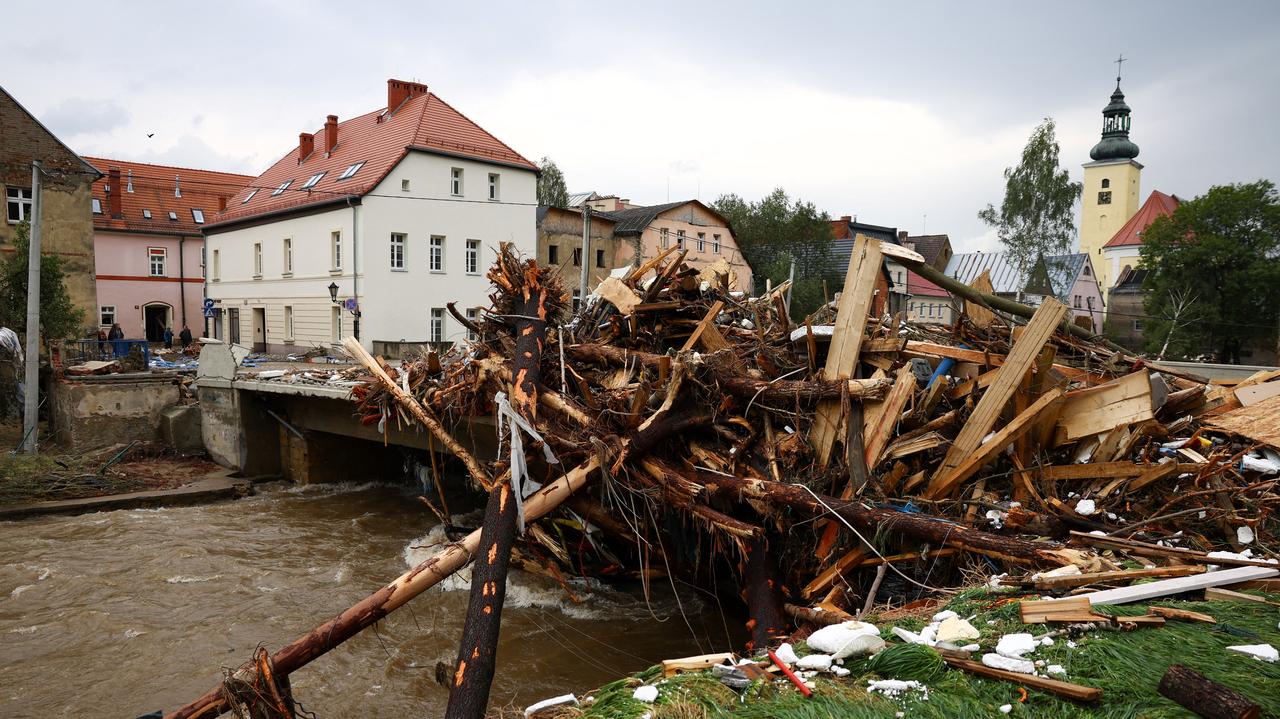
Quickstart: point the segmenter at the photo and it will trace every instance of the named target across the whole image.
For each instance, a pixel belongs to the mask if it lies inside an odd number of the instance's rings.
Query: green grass
[[[1280,612],[1275,607],[1251,602],[1152,602],[1160,604],[1212,614],[1220,625],[1168,621],[1164,627],[1129,631],[1095,631],[1072,639],[1076,646],[1068,646],[1066,636],[1036,651],[1033,658],[1066,668],[1065,681],[1102,688],[1103,698],[1094,705],[1077,704],[1029,688],[1026,701],[1021,703],[1018,684],[976,677],[950,668],[929,682],[929,700],[906,696],[894,700],[866,693],[867,679],[877,677],[869,660],[847,662],[848,678],[819,677],[813,698],[805,699],[788,684],[757,681],[741,694],[727,690],[708,673],[684,674],[663,681],[658,667],[606,686],[593,693],[597,701],[581,710],[583,718],[628,719],[651,712],[653,719],[687,719],[723,717],[804,719],[821,717],[892,718],[898,710],[913,718],[998,717],[1000,704],[1013,704],[1012,716],[1047,718],[1165,719],[1195,716],[1157,693],[1158,682],[1169,664],[1181,663],[1247,696],[1262,706],[1264,716],[1280,716],[1280,664],[1269,664],[1224,649],[1229,645],[1268,643],[1280,647]],[[977,589],[959,595],[947,605],[963,616],[978,615],[972,622],[983,634],[979,642],[987,650],[1006,632],[1028,632],[1037,635],[1059,627],[1054,625],[1024,625],[1019,621],[1017,603],[996,604],[1009,595]],[[651,706],[630,698],[637,685],[659,681],[660,697]],[[1117,615],[1146,613],[1145,604],[1101,608]],[[928,622],[924,619],[895,622],[914,631]],[[892,622],[877,622],[888,640]]]

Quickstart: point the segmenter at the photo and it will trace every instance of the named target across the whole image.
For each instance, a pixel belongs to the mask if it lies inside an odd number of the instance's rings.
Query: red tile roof
[[[331,154],[324,151],[324,127],[315,132],[314,150],[300,161],[298,144],[228,202],[226,210],[211,221],[218,223],[240,220],[262,214],[334,201],[349,196],[361,196],[371,191],[412,148],[420,149],[535,170],[537,166],[454,109],[433,93],[428,92],[408,98],[390,113],[381,108],[337,124],[337,143]],[[349,166],[364,162],[351,178],[338,179]],[[324,176],[309,190],[301,189],[310,177],[323,172]],[[291,183],[283,193],[273,196],[273,192],[287,180]]]
[[[1138,245],[1142,243],[1141,234],[1153,221],[1159,217],[1172,214],[1182,202],[1177,197],[1154,190],[1135,215],[1129,219],[1103,247],[1118,247],[1132,245]]]
[[[907,274],[907,294],[927,296],[949,296],[949,292],[908,269]]]
[[[200,233],[202,225],[195,222],[192,210],[201,210],[206,224],[212,223],[219,210],[219,198],[230,198],[254,178],[248,175],[91,157],[85,159],[104,175],[92,184],[92,197],[99,202],[102,212],[93,214],[95,230],[137,231],[195,235]],[[106,189],[110,181],[109,173],[112,168],[119,168],[121,175],[121,206],[123,218],[112,218]],[[179,178],[181,197],[175,196],[175,177]],[[177,220],[169,220],[168,212],[174,212]],[[148,209],[152,216],[148,220],[142,213]],[[127,189],[131,182],[133,191]]]

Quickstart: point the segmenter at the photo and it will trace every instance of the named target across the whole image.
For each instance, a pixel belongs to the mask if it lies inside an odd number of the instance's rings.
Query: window
[[[1136,331],[1142,331],[1144,328],[1142,319],[1135,319],[1133,322],[1133,329]]]
[[[712,249],[714,254],[721,254],[721,236],[718,234],[713,234]]]
[[[1078,309],[1082,307],[1082,295],[1074,295],[1074,302],[1073,307]]]
[[[685,249],[685,243],[686,235],[685,230],[677,230],[677,247],[681,249]]]
[[[212,253],[212,281],[220,281],[220,250],[214,249]]]
[[[660,228],[661,248],[665,249],[669,247],[669,235],[668,228]]]
[[[470,239],[466,241],[464,261],[464,271],[468,274],[478,274],[478,265],[480,246],[480,240]]]
[[[432,308],[430,312],[430,341],[438,343],[443,341],[444,333],[444,308]]]
[[[1091,270],[1088,264],[1084,264],[1086,265],[1083,268],[1083,275],[1086,276],[1091,276]]]
[[[178,217],[176,211],[170,211],[167,213],[169,221],[177,221]]]
[[[1086,303],[1088,308],[1091,312],[1094,308],[1094,297],[1086,297]]]
[[[390,236],[390,268],[393,270],[405,270],[405,265],[404,260],[405,242],[406,236],[401,233],[392,233]]]
[[[100,306],[100,325],[105,326],[110,326],[116,323],[116,306]]]
[[[410,190],[410,179],[401,179],[401,190],[406,192]]]
[[[162,277],[166,275],[166,258],[167,250],[164,248],[148,247],[149,269],[149,275],[155,277]]]
[[[1111,191],[1102,191],[1098,193],[1098,205],[1107,205],[1111,203]]]
[[[596,252],[595,266],[598,268],[601,268],[605,267],[605,251],[602,249],[597,249]]]
[[[489,173],[488,178],[488,199],[492,201],[496,201],[500,199],[499,194],[499,188],[500,176],[496,173]]]
[[[11,223],[18,223],[30,218],[32,203],[32,192],[31,188],[9,187],[6,189],[7,211],[7,220]]]
[[[289,187],[293,180],[289,180],[280,184],[271,194],[273,196],[277,196],[281,194]]]
[[[451,194],[455,196],[459,196],[463,195],[463,169],[455,167],[451,169]]]
[[[582,249],[579,247],[573,249],[572,262],[574,267],[581,266],[582,258]]]
[[[432,236],[429,240],[429,270],[433,272],[444,272],[444,260],[443,258],[445,238],[441,236]]]
[[[100,200],[97,198],[92,198],[92,210],[93,214],[102,214],[102,209]]]
[[[350,165],[340,174],[337,180],[343,180],[348,179],[355,175],[366,162],[362,161]]]
[[[255,243],[253,253],[253,262],[254,278],[260,278],[262,274],[263,263],[262,258],[262,247],[261,243]]]
[[[341,271],[342,267],[342,254],[341,231],[331,231],[331,269],[337,271]]]
[[[313,187],[322,179],[326,172],[320,172],[311,176],[301,187],[301,189],[309,189]]]
[[[203,224],[205,221],[204,215],[202,210],[193,208],[191,211],[195,223],[199,224]]]
[[[705,233],[700,231],[697,235],[697,249],[700,253],[705,251]]]
[[[152,212],[148,209],[144,209],[142,214],[143,214],[144,219],[152,219]]]
[[[242,205],[248,203],[256,194],[258,190],[256,188],[251,190],[242,202]]]
[[[1101,188],[1106,189],[1110,187],[1110,180],[1105,178],[1101,180]]]
[[[555,265],[559,263],[558,258],[558,245],[548,245],[548,264]]]
[[[285,342],[292,342],[294,338],[293,306],[284,306],[284,322]]]
[[[283,275],[288,276],[292,274],[293,270],[292,238],[285,238],[283,241]]]
[[[579,311],[581,303],[581,289],[574,289],[572,292],[572,308],[575,313]]]
[[[468,320],[474,324],[478,324],[479,314],[479,310],[476,308],[467,308],[465,311],[465,315]],[[477,340],[478,336],[476,332],[469,328],[468,327],[466,336],[468,340],[473,342]]]

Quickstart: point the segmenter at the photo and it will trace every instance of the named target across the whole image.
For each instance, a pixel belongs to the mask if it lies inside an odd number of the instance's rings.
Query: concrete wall
[[[171,377],[151,375],[116,375],[112,376],[55,380],[51,395],[51,414],[57,441],[71,451],[78,451],[136,440],[160,440],[160,417],[164,409],[179,402],[179,392]]]

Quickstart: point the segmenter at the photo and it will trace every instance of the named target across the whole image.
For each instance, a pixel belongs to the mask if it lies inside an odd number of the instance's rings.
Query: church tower
[[[1104,295],[1116,279],[1108,276],[1109,269],[1102,256],[1102,248],[1139,209],[1140,178],[1143,165],[1135,161],[1140,149],[1129,139],[1130,111],[1120,87],[1120,77],[1117,75],[1117,86],[1103,112],[1102,138],[1090,151],[1092,162],[1084,164],[1083,194],[1079,232],[1081,253],[1089,253]]]

